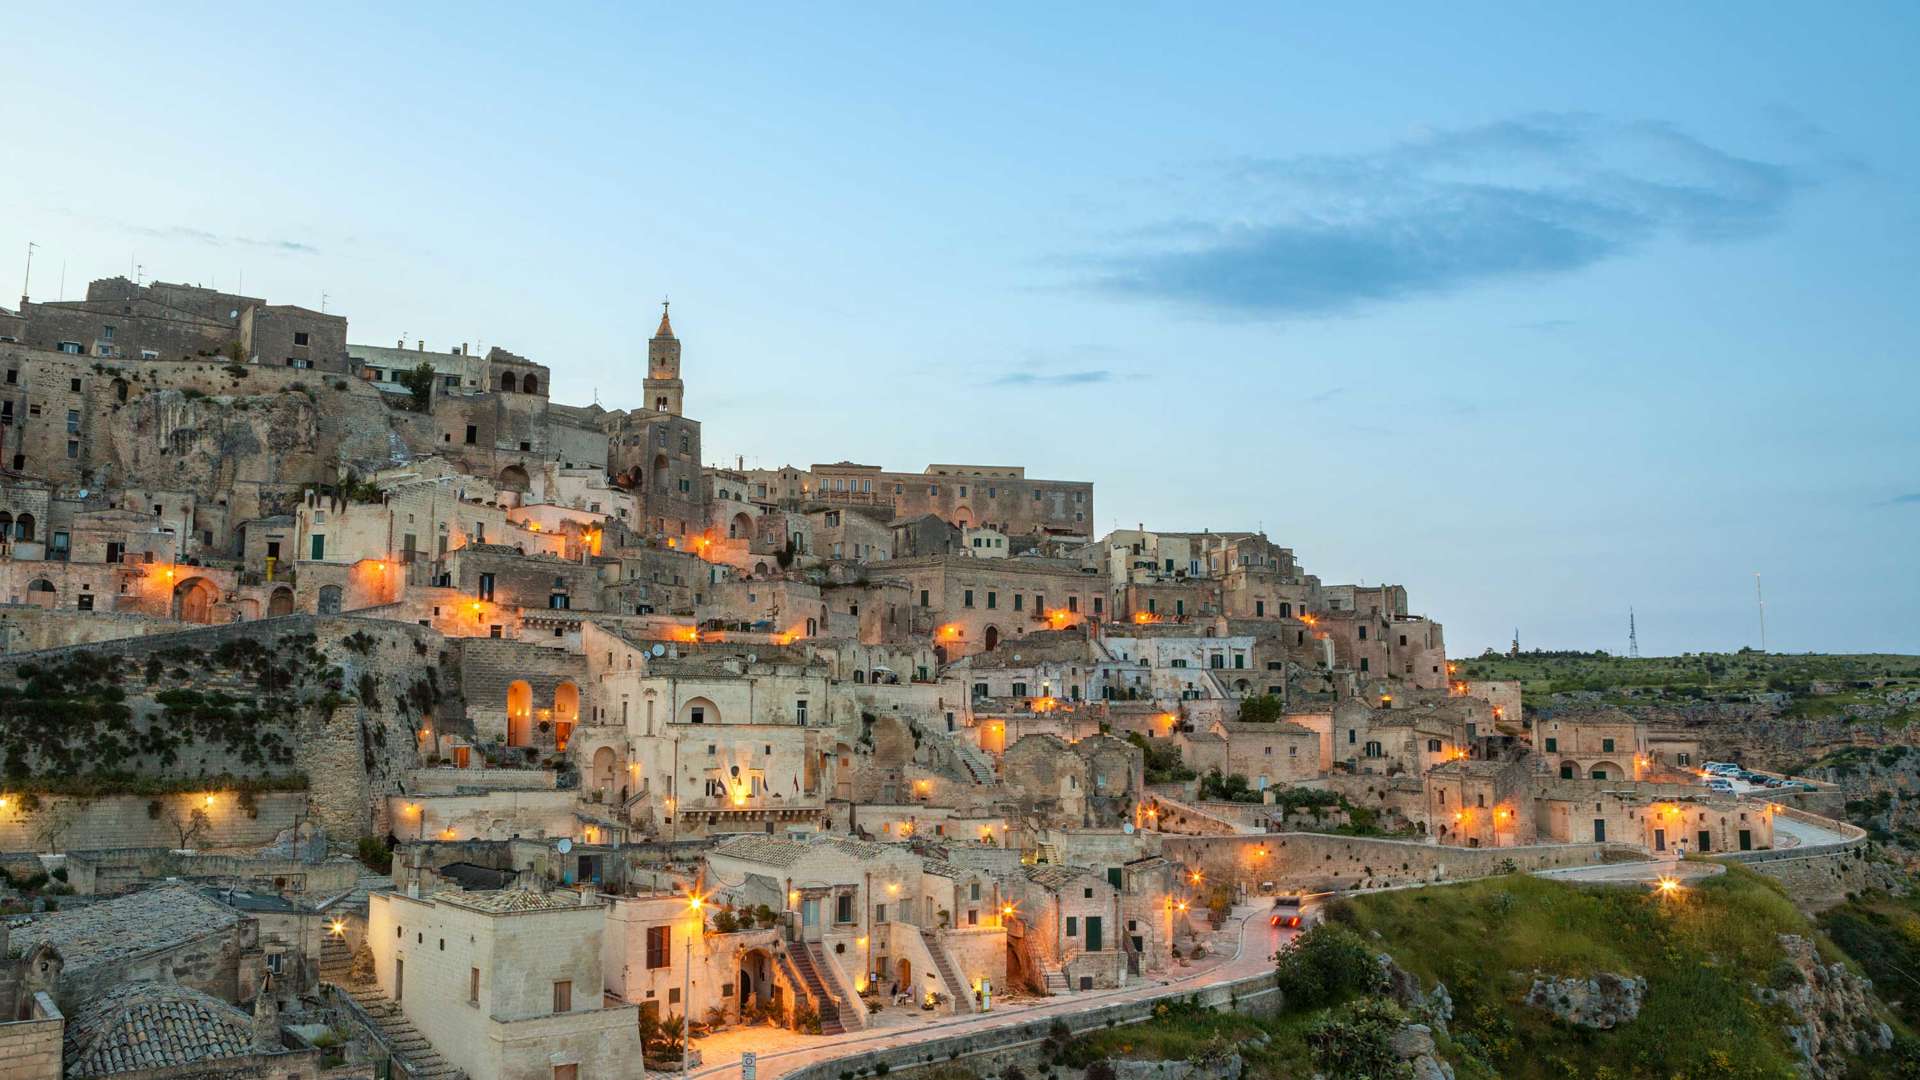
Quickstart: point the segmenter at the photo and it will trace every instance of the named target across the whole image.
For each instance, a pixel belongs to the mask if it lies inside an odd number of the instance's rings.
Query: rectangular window
[[[853,922],[853,896],[849,893],[841,893],[836,898],[835,921],[843,924]]]
[[[1545,740],[1545,751],[1549,753],[1553,753],[1557,752],[1557,738],[1548,736]]]
[[[919,606],[925,608],[930,606],[930,600],[929,591],[922,589],[919,595]]]
[[[311,537],[310,551],[312,559],[317,561],[325,558],[325,536],[321,534],[316,534]]]
[[[987,609],[992,610],[997,609],[997,593],[993,591],[988,591],[986,595],[986,605]]]
[[[553,982],[553,1012],[562,1013],[571,1011],[572,993],[572,984],[570,980],[562,980]]]
[[[493,600],[495,595],[495,575],[491,573],[481,573],[478,577],[477,595],[480,600],[487,601]]]
[[[77,604],[78,610],[85,611],[90,611],[94,610],[94,595],[90,593],[82,593],[77,598]]]
[[[970,608],[974,606],[974,595],[973,590],[969,589],[964,591],[963,596],[963,607]]]
[[[808,721],[808,701],[805,699],[798,699],[795,703],[796,722],[801,726],[805,726]]]
[[[1068,916],[1066,919],[1066,935],[1069,937],[1074,937],[1078,935],[1078,918],[1074,916]]]
[[[479,968],[470,968],[469,993],[468,1003],[477,1004],[479,1000],[481,972]]]
[[[475,445],[477,442],[477,426],[470,424],[465,426],[465,436],[464,440],[466,445]]]
[[[77,410],[68,410],[66,416],[67,431],[70,433],[77,433],[79,429],[79,421],[80,415]]]
[[[1605,738],[1602,740],[1603,746],[1603,752],[1612,754],[1615,750],[1615,740],[1610,738]]]
[[[293,342],[295,346],[308,346],[310,342],[309,332],[296,332],[293,334]]]
[[[646,967],[650,970],[666,969],[671,967],[670,926],[656,926],[647,928],[646,945]]]

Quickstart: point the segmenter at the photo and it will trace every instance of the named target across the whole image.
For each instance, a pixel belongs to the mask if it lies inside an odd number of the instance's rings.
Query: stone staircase
[[[925,947],[932,958],[936,969],[948,988],[953,1002],[953,1009],[956,1014],[975,1012],[975,1006],[971,988],[958,977],[945,947],[934,931],[923,928],[921,934]]]
[[[828,988],[825,974],[816,966],[812,945],[804,942],[792,942],[786,952],[785,957],[793,979],[813,1000],[820,1017],[822,1035],[844,1034],[847,1029],[841,1017],[838,999]]]
[[[1042,989],[1050,996],[1063,995],[1071,992],[1071,987],[1068,979],[1063,969],[1059,966],[1042,962],[1041,966],[1042,976]]]
[[[953,742],[957,759],[973,781],[978,784],[990,784],[996,782],[996,776],[991,758],[970,740],[963,738],[955,738]]]
[[[345,987],[349,979],[353,954],[342,938],[327,934],[322,939],[318,968],[320,980]]]
[[[375,984],[362,984],[340,987],[375,1030],[378,1038],[396,1062],[412,1080],[465,1080],[465,1074],[446,1061],[394,1003],[388,1000]]]

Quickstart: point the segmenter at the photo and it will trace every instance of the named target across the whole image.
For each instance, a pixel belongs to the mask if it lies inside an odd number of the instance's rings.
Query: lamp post
[[[691,953],[694,935],[703,928],[704,920],[702,898],[696,894],[690,899],[689,908],[693,917],[689,926],[685,954],[685,965],[683,970],[682,1017],[682,1080],[687,1080],[690,1066],[690,989]]]

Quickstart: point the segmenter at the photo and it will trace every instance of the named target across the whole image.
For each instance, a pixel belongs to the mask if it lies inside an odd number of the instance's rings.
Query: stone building
[[[888,508],[896,521],[932,514],[961,528],[986,524],[1009,536],[1048,533],[1090,537],[1093,518],[1093,484],[1086,482],[1029,479],[1023,466],[929,465],[921,474],[890,472],[879,467],[845,462],[813,465],[811,499],[824,504],[870,505]]]
[[[491,892],[443,892],[422,900],[390,892],[370,894],[366,936],[379,989],[449,1062],[475,1080],[551,1080],[559,1067],[579,1076],[623,1076],[640,1058],[637,1006],[604,1007],[604,943],[607,908],[591,893],[506,890]]]

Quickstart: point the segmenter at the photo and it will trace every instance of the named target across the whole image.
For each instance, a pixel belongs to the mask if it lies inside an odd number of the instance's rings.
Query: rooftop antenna
[[[1763,653],[1767,652],[1767,644],[1765,618],[1765,605],[1760,572],[1754,572],[1760,639],[1760,651]]]
[[[326,313],[329,296],[323,289],[321,299],[320,310],[322,314]]]
[[[26,261],[22,292],[23,305],[30,292],[31,264],[34,252],[38,245],[30,240],[26,247]]]
[[[143,284],[144,270],[144,264],[136,264],[135,269],[135,280],[137,286]]]
[[[1629,626],[1629,658],[1638,659],[1640,654],[1637,636],[1637,628],[1634,610],[1630,605]]]

